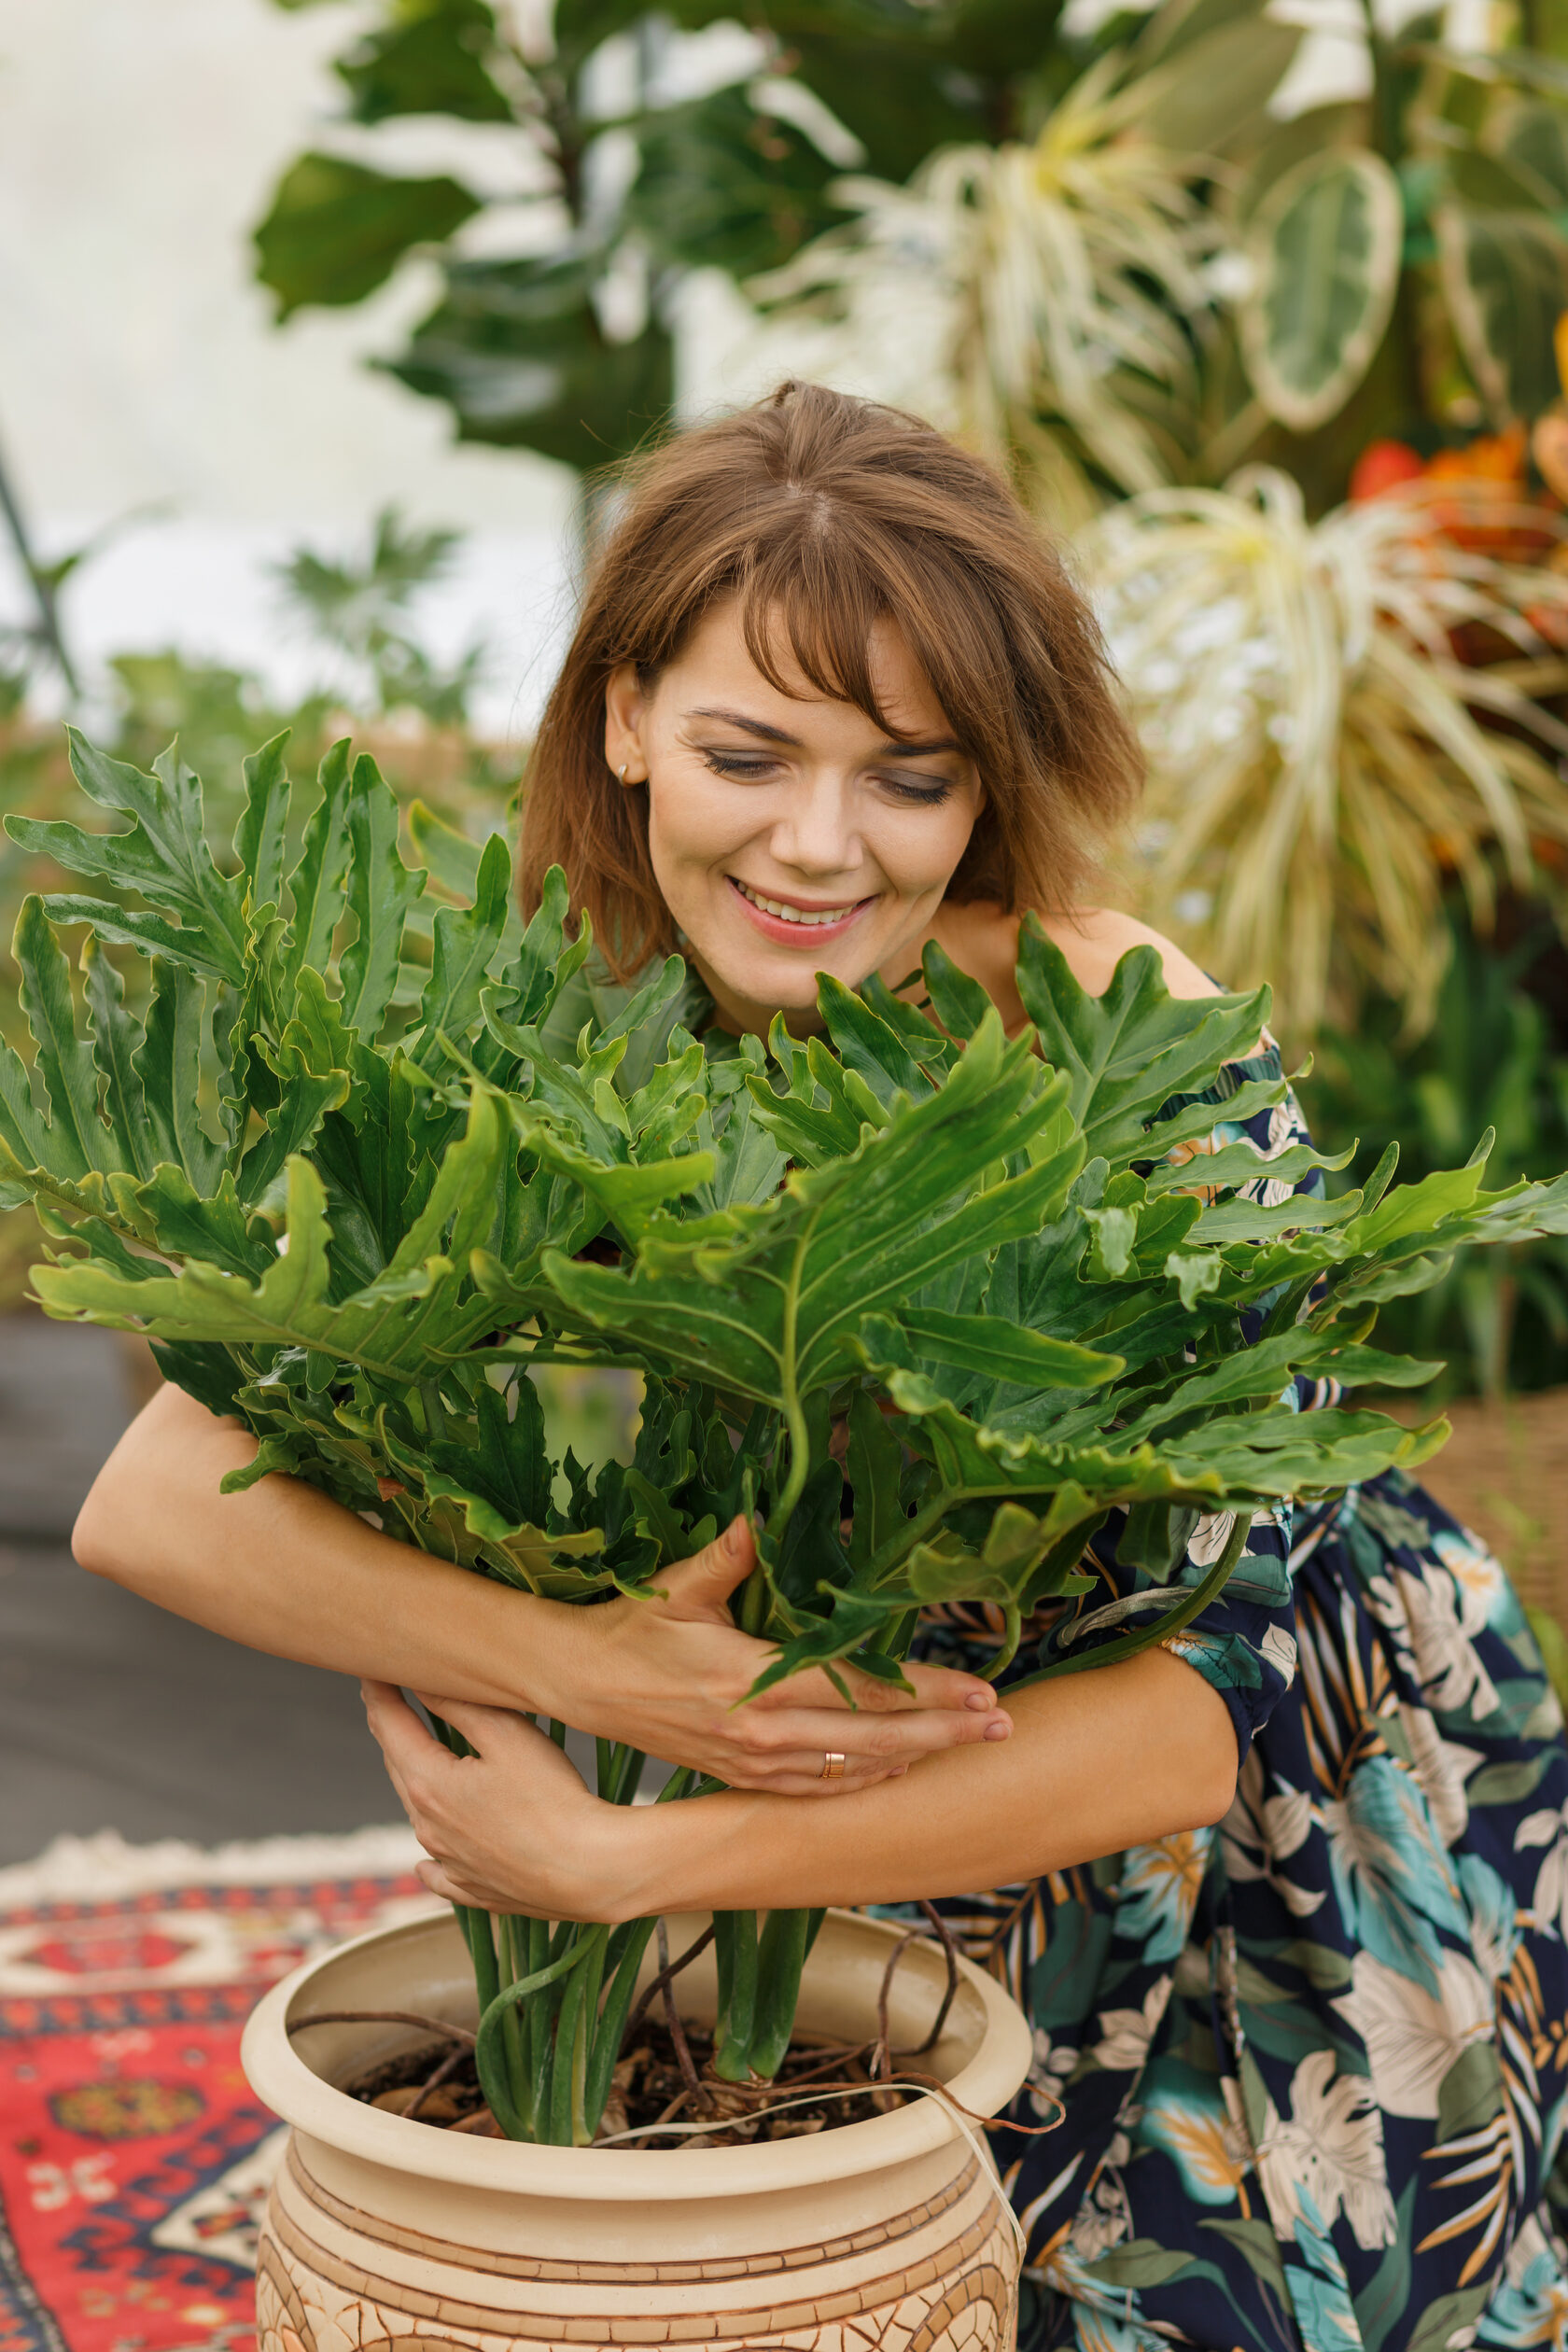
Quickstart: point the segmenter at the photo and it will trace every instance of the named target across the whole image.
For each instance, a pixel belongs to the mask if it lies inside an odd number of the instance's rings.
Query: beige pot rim
[[[450,1912],[369,1932],[305,1963],[264,1995],[245,2025],[240,2057],[251,2087],[267,2106],[310,2138],[391,2170],[488,2191],[593,2202],[680,2202],[759,2194],[837,2180],[902,2163],[960,2135],[979,2137],[978,2125],[965,2124],[939,2096],[916,2097],[898,2110],[814,2135],[754,2147],[668,2152],[545,2147],[445,2133],[352,2099],[308,2066],[291,2042],[287,2025],[317,2004],[321,1978],[369,1947],[403,1952],[413,2004],[420,1975],[419,1946],[459,1934]],[[1001,1984],[966,1959],[959,1958],[960,1978],[981,2008],[969,2056],[945,2080],[953,2100],[977,2116],[994,2114],[1020,2087],[1033,2054],[1029,2023]],[[895,1924],[832,1911],[829,1921],[890,1947],[904,1931]]]

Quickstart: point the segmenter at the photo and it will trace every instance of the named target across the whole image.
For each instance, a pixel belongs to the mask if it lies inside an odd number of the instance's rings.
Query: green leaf
[[[1559,395],[1552,335],[1557,317],[1568,303],[1568,242],[1555,223],[1541,214],[1482,210],[1454,200],[1440,205],[1435,216],[1440,282],[1463,358],[1495,419],[1533,418]]]
[[[288,738],[287,731],[275,736],[243,763],[247,802],[234,836],[233,848],[248,880],[248,909],[252,913],[265,905],[282,906],[285,847],[291,788],[284,756]]]
[[[877,1549],[890,1539],[903,1520],[900,1484],[903,1453],[895,1431],[868,1391],[858,1387],[849,1402],[847,1467],[853,1503],[849,1553],[852,1570],[862,1572]]]
[[[333,745],[321,763],[318,778],[321,796],[306,828],[300,860],[288,877],[292,910],[292,940],[287,961],[287,977],[295,982],[304,967],[324,974],[329,966],[334,935],[345,907],[344,879],[348,861],[349,743],[346,738]]]
[[[1487,145],[1533,189],[1537,202],[1548,210],[1568,208],[1568,121],[1561,105],[1517,100],[1499,111],[1488,127]]]
[[[151,1173],[150,1138],[141,1080],[133,1060],[144,1035],[142,1024],[124,1011],[122,977],[91,933],[83,944],[82,965],[93,1060],[103,1085],[103,1102],[113,1141],[110,1165],[146,1176]]]
[[[791,121],[759,111],[745,88],[733,85],[647,116],[638,127],[639,167],[627,198],[626,219],[663,260],[690,268],[721,268],[739,279],[778,266],[835,217],[825,194],[838,169]]]
[[[1405,217],[1398,183],[1390,165],[1368,149],[1329,149],[1305,158],[1270,188],[1252,225],[1247,246],[1255,275],[1254,289],[1239,310],[1242,350],[1254,390],[1269,413],[1298,434],[1313,431],[1337,413],[1365,376],[1387,329],[1399,281]]]
[[[408,817],[410,838],[415,852],[438,886],[465,903],[471,903],[475,893],[482,845],[455,830],[417,798],[410,805]]]
[[[420,1002],[420,1032],[411,1050],[413,1062],[427,1071],[436,1069],[444,1057],[443,1036],[455,1041],[466,1038],[479,1014],[482,991],[503,940],[511,905],[511,856],[504,837],[495,833],[485,840],[477,870],[474,904],[465,909],[441,908],[435,917],[431,973]]]
[[[1404,2339],[1402,2352],[1445,2352],[1461,2330],[1468,2331],[1493,2292],[1493,2281],[1483,2279],[1476,2284],[1446,2292],[1425,2306]]]
[[[645,1334],[672,1367],[789,1411],[810,1386],[839,1375],[860,1322],[954,1264],[1046,1221],[1077,1170],[1077,1144],[983,1192],[970,1193],[976,1170],[1025,1148],[1058,1110],[1064,1089],[1059,1082],[1041,1087],[1028,1042],[1007,1044],[994,1015],[936,1093],[928,1095],[830,1168],[795,1170],[781,1196],[759,1210],[650,1228],[628,1273],[546,1257],[547,1277],[567,1303],[596,1323],[613,1323],[635,1342]]]
[[[1124,1360],[982,1315],[956,1315],[929,1310],[905,1310],[897,1321],[919,1357],[987,1375],[990,1379],[1033,1388],[1092,1388],[1110,1382],[1124,1369]]]
[[[1202,2217],[1198,2226],[1216,2233],[1239,2255],[1255,2275],[1276,2297],[1282,2310],[1290,2308],[1281,2247],[1271,2221],[1260,2219],[1237,2219],[1216,2217]]]
[[[149,1150],[155,1161],[168,1160],[182,1170],[200,1194],[215,1189],[223,1165],[223,1154],[207,1134],[201,1118],[203,1041],[205,1005],[203,983],[183,963],[155,958],[143,1040],[133,1056],[133,1067],[139,1080],[150,1135]]]
[[[454,410],[462,440],[528,448],[578,469],[596,467],[633,449],[668,415],[673,394],[673,364],[669,334],[655,318],[629,342],[607,339],[594,303],[597,274],[589,258],[570,250],[536,259],[447,260],[445,298],[421,324],[390,371],[413,390],[446,401]]]
[[[193,968],[238,986],[244,970],[245,925],[238,883],[219,875],[205,843],[201,789],[194,776],[170,752],[161,756],[149,777],[100,752],[73,729],[68,730],[73,771],[88,798],[134,821],[123,833],[89,833],[71,824],[7,818],[7,830],[22,847],[53,859],[74,872],[104,877],[116,889],[130,889],[180,920],[175,924],[86,898],[61,895],[46,904],[52,921],[91,920],[102,935],[179,956]]]
[[[941,1023],[954,1037],[967,1040],[980,1025],[990,1006],[990,998],[981,984],[962,973],[935,940],[926,944],[921,965],[933,1013]]]
[[[74,1177],[118,1165],[113,1135],[97,1114],[97,1076],[91,1046],[77,1034],[68,967],[46,919],[41,900],[34,894],[23,901],[11,948],[21,975],[21,1001],[36,1047],[36,1068],[49,1101],[50,1160],[63,1172]]]
[[[1110,2288],[1140,2289],[1163,2285],[1194,2265],[1194,2257],[1178,2249],[1166,2247],[1154,2239],[1133,2238],[1085,2266],[1086,2275],[1099,2285]]]
[[[1047,1062],[1067,1075],[1071,1112],[1084,1127],[1086,1157],[1105,1156],[1113,1169],[1149,1154],[1161,1131],[1146,1131],[1172,1098],[1209,1087],[1224,1064],[1255,1054],[1271,1001],[1267,987],[1247,996],[1173,997],[1167,988],[1158,952],[1143,945],[1121,957],[1105,994],[1093,999],[1080,987],[1066,959],[1033,915],[1026,915],[1020,930],[1017,985]]]
[[[362,756],[356,763],[345,811],[351,855],[346,907],[357,922],[357,938],[343,950],[340,970],[343,1020],[368,1043],[375,1041],[396,984],[407,914],[422,894],[425,875],[405,867],[399,847],[399,804],[370,758]]]
[[[279,320],[306,304],[343,305],[357,302],[384,283],[413,245],[443,242],[480,208],[480,199],[450,176],[395,178],[341,157],[312,151],[299,158],[280,179],[268,214],[255,231],[259,279],[277,296]]]
[[[485,60],[496,41],[493,10],[482,0],[421,0],[421,6],[366,34],[332,67],[350,91],[354,119],[370,125],[401,115],[439,115],[468,121],[498,122],[513,120],[511,108],[486,69]]]
[[[1354,2309],[1364,2352],[1383,2352],[1395,2329],[1403,2325],[1408,2305],[1412,2270],[1413,2208],[1418,2181],[1413,2179],[1407,2184],[1398,2204],[1395,2233],[1372,2279],[1354,2295]]]

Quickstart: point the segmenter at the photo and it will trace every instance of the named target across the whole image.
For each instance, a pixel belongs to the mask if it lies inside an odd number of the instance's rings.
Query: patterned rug
[[[172,1842],[134,1849],[113,1835],[58,1841],[38,1862],[0,1871],[0,2352],[251,2352],[256,2225],[285,2134],[249,2091],[237,2061],[242,2026],[261,1992],[312,1953],[367,1929],[431,1911],[432,1901],[412,1874],[412,1835],[390,1827],[337,1839],[283,1838],[208,1852]]]

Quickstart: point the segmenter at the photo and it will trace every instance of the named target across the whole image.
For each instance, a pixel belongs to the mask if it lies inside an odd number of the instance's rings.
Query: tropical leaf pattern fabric
[[[1568,2110],[1568,1761],[1560,1712],[1520,1606],[1500,1564],[1404,1474],[1392,1472],[1310,1511],[1258,1519],[1225,1592],[1169,1645],[1220,1692],[1232,1715],[1241,1760],[1236,1799],[1225,1821],[1042,1880],[941,1905],[970,1954],[1001,1977],[1032,2019],[1037,2056],[1013,2118],[1057,2127],[1028,2141],[998,2130],[997,2154],[1030,2246],[1022,2345],[1130,2352],[1176,2342],[1228,2352],[1441,2352],[1445,2345],[1568,2347],[1568,2272],[1553,2219],[1552,2175]],[[1116,1561],[1114,1524],[1096,1544],[1097,1583],[1071,1617],[1039,1626],[1041,1657],[1110,1636],[1162,1589]],[[1271,1052],[1225,1073],[1212,1149],[1246,1134],[1272,1158],[1307,1139],[1295,1099],[1245,1123],[1225,1122],[1223,1104],[1250,1077],[1279,1072]],[[923,1655],[979,1666],[995,1631],[974,1606],[926,1614]],[[1227,1526],[1200,1519],[1177,1580],[1197,1581],[1225,1543]],[[1334,1401],[1302,1383],[1301,1408]]]

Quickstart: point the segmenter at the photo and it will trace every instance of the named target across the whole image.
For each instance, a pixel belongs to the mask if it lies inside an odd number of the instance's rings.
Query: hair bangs
[[[819,386],[791,382],[767,399],[650,449],[625,470],[625,498],[588,584],[577,631],[539,726],[525,796],[522,887],[526,911],[536,908],[551,864],[566,868],[575,910],[589,914],[609,967],[623,980],[675,942],[649,855],[647,791],[622,787],[604,758],[605,692],[617,668],[631,662],[649,688],[719,600],[736,596],[749,655],[777,692],[799,697],[802,688],[861,709],[894,741],[899,735],[874,686],[873,640],[879,625],[895,626],[983,786],[986,799],[947,897],[1058,912],[1080,901],[1104,839],[1133,805],[1141,761],[1092,612],[1048,540],[987,466],[912,416]]]
[[[743,635],[750,659],[777,692],[798,697],[798,684],[791,684],[779,655],[788,652],[796,671],[819,696],[857,707],[891,738],[897,733],[875,693],[871,640],[877,626],[893,619],[893,605],[873,567],[829,524],[825,528],[784,533],[749,562],[737,585]]]

